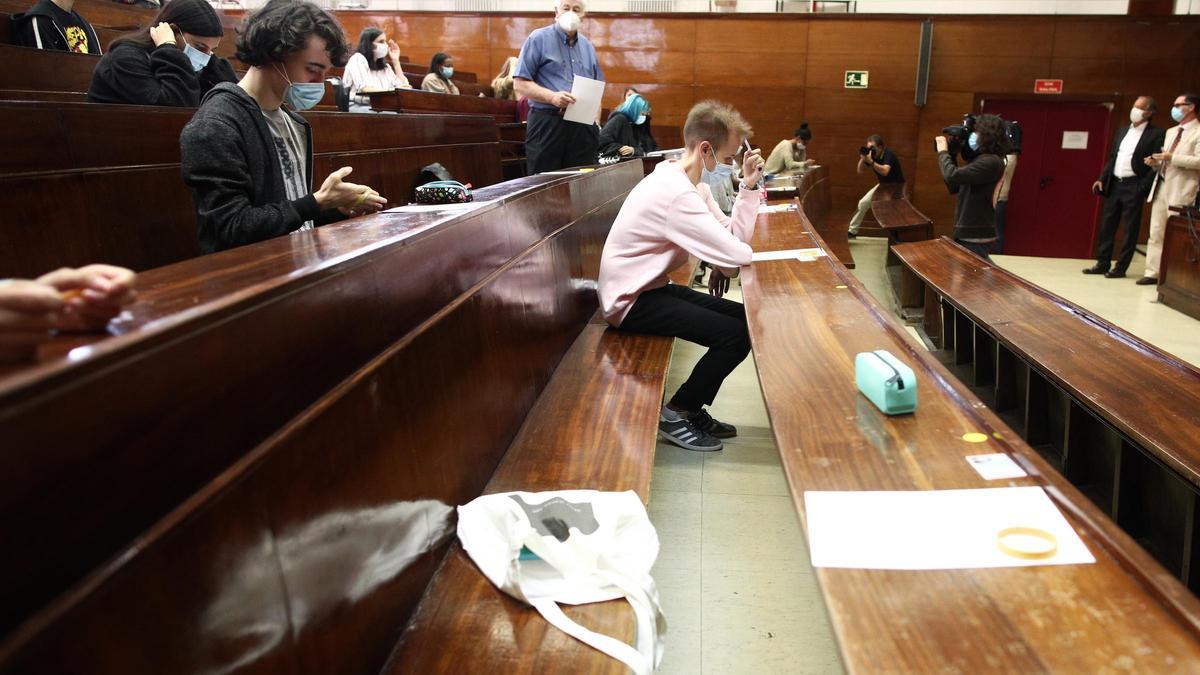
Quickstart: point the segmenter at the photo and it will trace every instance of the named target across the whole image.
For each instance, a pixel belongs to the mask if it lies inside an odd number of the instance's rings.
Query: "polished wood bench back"
[[[1193,590],[1200,590],[1200,529],[1192,515],[1200,504],[1200,371],[1085,310],[978,257],[945,238],[895,247],[898,258],[926,285],[925,328],[939,346],[947,366],[1084,493]]]
[[[792,260],[756,263],[743,273],[743,289],[755,359],[775,439],[802,525],[805,529],[804,492],[810,490],[927,490],[1042,485],[1096,557],[1096,564],[1015,568],[908,571],[819,568],[815,570],[847,672],[895,671],[900,672],[1097,672],[1119,662],[1134,672],[1170,671],[1200,659],[1200,602],[962,385],[903,328],[832,255],[809,263]],[[886,417],[857,391],[853,372],[856,353],[885,348],[914,369],[920,401],[914,414]],[[753,244],[758,251],[822,246],[800,212],[763,215]],[[968,454],[1007,453],[1030,474],[1027,478],[985,482],[964,459]],[[970,444],[961,437],[970,431],[985,434],[987,441]],[[993,300],[988,305],[1002,310],[1008,304]]]
[[[15,581],[0,590],[1,625],[7,630],[102,562],[368,360],[437,314],[524,250],[626,191],[640,174],[640,167],[614,167],[579,177],[532,177],[478,191],[479,198],[491,202],[462,215],[380,214],[154,269],[139,276],[139,299],[126,319],[112,324],[117,336],[78,342],[65,338],[44,350],[41,364],[10,370],[0,381],[0,432],[7,450],[0,459],[0,522],[14,540],[28,542],[22,556],[4,556],[0,573]],[[555,254],[552,268],[534,266],[511,291],[518,298],[537,290],[546,302],[518,303],[524,316],[541,327],[575,311],[555,299],[558,286],[574,288],[573,303],[595,294],[588,279],[595,277],[602,235],[576,264]],[[524,346],[543,355],[569,345],[548,332]],[[552,269],[569,270],[577,282],[554,279]],[[474,340],[478,327],[464,328],[463,340]],[[69,423],[62,420],[64,410],[78,411]],[[426,363],[433,369],[447,366],[430,357]]]
[[[0,90],[86,92],[90,85],[93,72],[101,57],[93,54],[80,54],[51,50],[41,50],[4,44],[0,44]]]
[[[0,102],[0,144],[7,150],[0,158],[0,209],[8,215],[0,229],[0,276],[32,277],[58,266],[100,261],[145,270],[199,255],[192,197],[180,175],[179,134],[194,112],[190,109],[90,104]],[[370,185],[397,204],[409,202],[421,167],[439,161],[457,177],[480,187],[501,181],[498,131],[491,118],[417,115],[354,115],[306,112],[314,133],[314,185],[339,166],[355,167],[351,180]]]
[[[374,93],[370,95],[372,108],[379,110],[388,110],[407,113],[412,112],[463,114],[483,114],[492,115],[499,123],[518,122],[516,101],[466,96],[457,96],[407,89],[399,89],[393,92]]]
[[[923,241],[933,238],[933,225],[931,220],[913,206],[909,200],[906,183],[880,183],[873,196],[871,206],[873,214],[888,238],[888,253],[884,264],[897,312],[908,321],[913,319],[922,302],[920,286],[910,274],[906,274],[892,250],[893,246],[904,242]]]

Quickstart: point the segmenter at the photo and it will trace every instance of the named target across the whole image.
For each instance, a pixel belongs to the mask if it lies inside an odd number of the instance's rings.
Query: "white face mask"
[[[389,49],[387,44],[381,43],[375,43],[373,46],[373,54],[376,59],[380,59],[385,58],[388,54]]]
[[[573,11],[568,11],[559,14],[556,20],[559,27],[565,32],[570,33],[574,33],[578,31],[581,25],[581,19],[579,15]]]

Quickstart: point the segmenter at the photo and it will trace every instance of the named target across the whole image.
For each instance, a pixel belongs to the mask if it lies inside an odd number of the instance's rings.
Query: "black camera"
[[[859,154],[863,156],[865,156],[869,154],[871,149],[866,146],[860,146],[859,150]]]
[[[973,158],[975,153],[969,148],[968,139],[974,130],[975,122],[975,116],[967,113],[962,124],[946,126],[942,130],[942,134],[947,137],[948,152],[950,156],[961,155],[964,161],[969,161]]]

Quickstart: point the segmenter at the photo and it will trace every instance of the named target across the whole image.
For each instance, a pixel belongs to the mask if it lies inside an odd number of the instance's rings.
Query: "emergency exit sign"
[[[868,89],[868,71],[861,71],[845,70],[844,88]]]
[[[1037,79],[1035,82],[1034,93],[1039,94],[1061,94],[1063,91],[1063,79]]]

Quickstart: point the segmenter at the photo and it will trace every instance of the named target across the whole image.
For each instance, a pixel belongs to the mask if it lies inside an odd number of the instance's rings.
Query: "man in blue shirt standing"
[[[535,30],[526,40],[521,50],[514,78],[515,92],[530,101],[530,112],[527,124],[526,150],[529,174],[533,174],[575,166],[593,165],[598,161],[599,129],[597,124],[583,124],[565,121],[562,116],[565,108],[575,101],[570,92],[576,75],[603,81],[604,77],[593,45],[583,36],[578,33],[586,8],[584,0],[558,0],[555,24]]]

